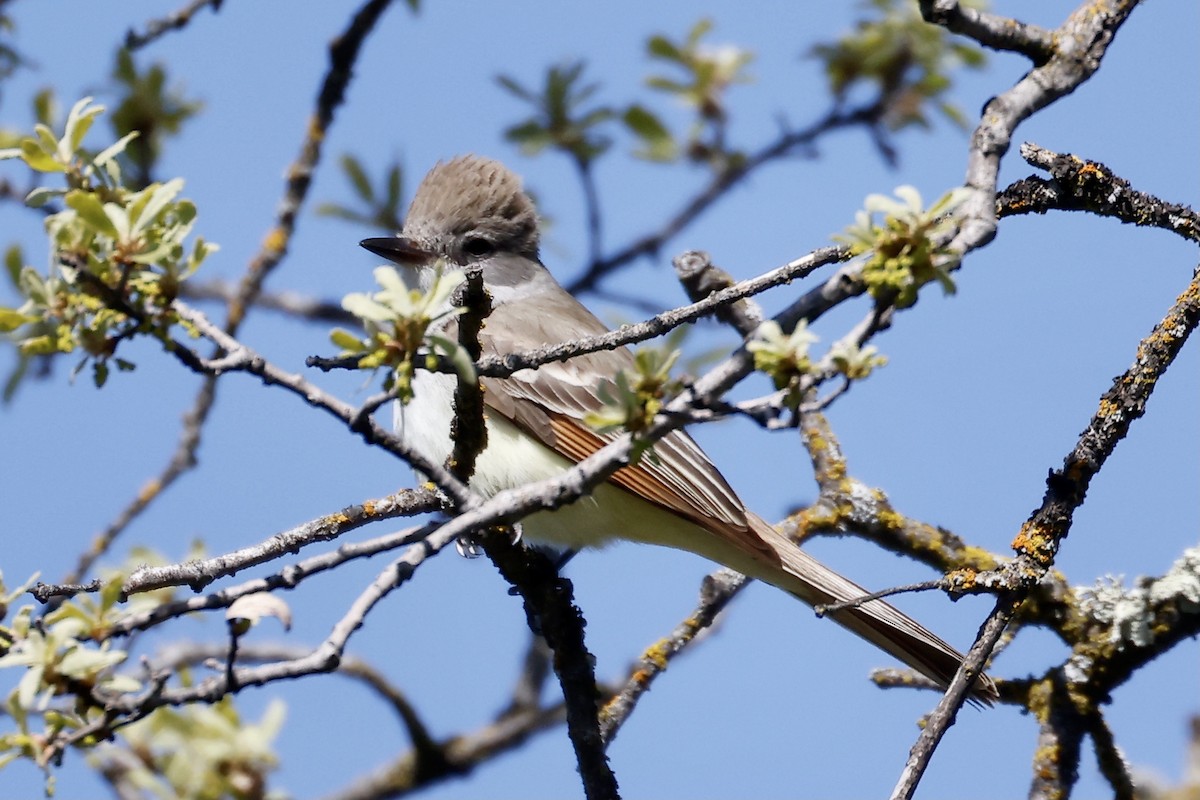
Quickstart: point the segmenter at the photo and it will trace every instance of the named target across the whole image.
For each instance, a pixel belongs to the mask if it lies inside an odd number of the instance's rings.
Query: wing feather
[[[487,406],[562,456],[576,462],[591,455],[617,436],[593,431],[579,422],[585,414],[600,410],[602,403],[597,397],[598,375],[610,380],[619,370],[633,368],[633,355],[624,348],[596,352],[517,373],[505,379],[483,378]],[[615,484],[704,526],[747,528],[746,512],[742,503],[698,445],[685,432],[675,431],[663,438],[638,464],[620,469],[612,479]],[[537,317],[519,319],[522,328],[533,324],[535,330],[517,340],[510,333],[518,322],[519,304],[499,304],[488,318],[480,336],[481,347],[486,354],[502,355],[529,349],[529,342],[560,342],[607,332],[607,328],[569,294],[556,294],[538,299],[542,305],[561,304],[563,309],[544,308]]]

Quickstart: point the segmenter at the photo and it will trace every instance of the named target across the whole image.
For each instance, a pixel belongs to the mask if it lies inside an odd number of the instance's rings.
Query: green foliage
[[[383,290],[374,294],[352,293],[343,298],[343,308],[361,320],[367,335],[361,339],[351,332],[338,328],[331,332],[331,341],[342,349],[341,357],[355,356],[360,369],[388,369],[383,386],[390,391],[395,390],[402,403],[412,398],[412,379],[415,372],[415,360],[422,347],[428,343],[428,367],[434,367],[438,355],[448,358],[460,376],[469,381],[476,381],[473,362],[457,342],[442,334],[429,331],[430,326],[444,318],[462,313],[464,309],[448,305],[451,295],[464,278],[460,271],[443,272],[440,265],[427,292],[409,288],[397,270],[389,265],[375,268],[374,277]]]
[[[106,620],[111,618],[121,585],[119,577],[105,585],[98,602],[86,597],[87,602],[69,601],[35,625],[33,615],[34,605],[23,606],[10,624],[1,629],[7,646],[0,660],[0,668],[24,668],[24,674],[4,702],[4,708],[16,729],[0,734],[0,767],[18,758],[31,759],[49,774],[49,764],[42,745],[65,730],[78,730],[104,712],[96,703],[81,702],[82,698],[139,690],[140,682],[126,675],[113,671],[126,660],[127,654],[107,641],[95,644],[93,640],[103,634]],[[41,721],[41,730],[34,730],[34,723]],[[9,603],[15,596],[5,598]]]
[[[567,153],[584,167],[609,150],[613,140],[605,130],[609,122],[620,121],[639,143],[634,151],[635,157],[662,162],[676,161],[683,153],[693,162],[707,164],[717,171],[738,164],[745,156],[728,148],[725,141],[727,92],[731,86],[751,80],[744,67],[754,59],[752,53],[733,46],[712,47],[701,40],[713,28],[710,20],[700,20],[678,43],[661,34],[650,37],[646,45],[650,59],[667,64],[671,74],[650,75],[646,83],[693,111],[696,118],[682,144],[654,110],[637,102],[624,107],[593,103],[599,84],[585,82],[582,61],[553,66],[547,71],[541,90],[531,89],[504,75],[497,78],[500,85],[536,110],[532,116],[506,129],[505,137],[531,156],[552,148]]]
[[[339,218],[391,233],[398,231],[402,228],[401,205],[403,178],[402,168],[397,160],[393,160],[386,169],[378,192],[373,186],[362,162],[353,154],[343,154],[338,162],[347,178],[356,197],[364,206],[362,211],[338,204],[324,203],[315,208],[317,214]]]
[[[622,370],[609,382],[602,382],[597,389],[597,395],[603,404],[602,408],[585,416],[584,422],[601,433],[625,430],[637,434],[647,429],[661,410],[681,390],[681,382],[671,377],[671,372],[682,351],[647,347],[636,351],[633,371]],[[643,449],[636,449],[632,455],[635,461],[641,454]]]
[[[154,168],[161,154],[164,138],[178,134],[184,122],[202,110],[202,102],[186,99],[179,88],[168,88],[165,68],[158,63],[139,72],[131,53],[125,49],[119,49],[112,76],[123,94],[110,117],[112,129],[118,138],[136,131],[140,135],[130,142],[124,153],[131,175],[127,183],[139,188],[151,182]]]
[[[271,701],[258,723],[242,719],[231,698],[227,696],[212,705],[191,705],[180,709],[162,708],[121,730],[118,744],[104,745],[88,759],[100,770],[110,765],[120,768],[124,782],[142,789],[148,796],[197,800],[267,800],[286,796],[267,789],[267,778],[279,763],[273,744],[285,722],[286,708],[279,700]]]
[[[887,357],[879,354],[874,346],[861,347],[851,342],[839,342],[830,349],[830,357],[836,369],[849,380],[860,380],[868,377],[875,368],[883,366],[889,363]]]
[[[622,113],[622,120],[626,126],[641,142],[641,147],[633,152],[636,157],[651,161],[670,162],[678,158],[679,146],[671,132],[653,112],[639,104],[632,104]]]
[[[121,569],[105,571],[101,590],[95,595],[83,594],[72,597],[38,621],[33,604],[21,606],[10,622],[6,619],[13,602],[26,593],[38,576],[9,592],[0,579],[0,668],[21,668],[25,672],[3,703],[6,717],[12,721],[13,729],[0,732],[0,767],[18,759],[31,760],[46,772],[48,794],[53,789],[46,743],[64,731],[76,731],[102,717],[104,696],[140,691],[142,682],[115,669],[127,661],[127,652],[114,647],[109,635],[113,625],[127,615],[142,613],[174,599],[175,588],[164,588],[122,601],[122,588],[128,575],[137,567],[168,562],[162,555],[144,548],[135,548]],[[75,744],[88,749],[99,743],[92,737],[82,737]],[[192,556],[200,555],[194,546]]]
[[[753,356],[755,368],[767,374],[771,379],[776,389],[787,390],[786,404],[795,410],[802,398],[802,378],[811,372],[813,367],[809,354],[809,347],[818,341],[818,337],[807,329],[807,320],[801,320],[791,332],[785,334],[779,324],[773,320],[767,320],[760,325],[746,347]]]
[[[953,294],[956,288],[948,272],[958,264],[961,255],[947,247],[958,224],[954,211],[969,195],[967,190],[961,187],[944,194],[930,209],[924,209],[920,193],[910,185],[896,188],[900,202],[875,193],[866,199],[866,209],[857,213],[856,222],[834,238],[847,244],[855,255],[871,252],[863,268],[863,279],[871,296],[881,303],[894,303],[897,308],[911,307],[916,301],[919,288],[934,280],[938,280],[946,294]],[[882,224],[875,221],[875,214],[883,214]]]
[[[108,378],[110,358],[121,370],[132,369],[132,363],[114,356],[119,342],[136,334],[152,335],[171,347],[169,330],[178,320],[171,307],[181,284],[216,247],[197,238],[188,252],[183,244],[197,218],[194,204],[178,197],[184,183],[178,179],[132,191],[123,184],[117,158],[138,134],[130,133],[94,156],[82,148],[83,139],[104,108],[84,98],[70,110],[60,136],[43,123],[35,125],[35,135],[23,138],[15,148],[0,150],[0,159],[20,159],[39,174],[62,174],[65,186],[38,186],[25,199],[33,207],[61,200],[64,208],[44,221],[56,263],[46,275],[14,259],[11,250],[5,267],[25,302],[16,309],[0,309],[4,329],[15,336],[22,357],[82,351],[86,354],[75,371],[90,363],[98,387]]]
[[[742,154],[728,149],[725,131],[728,115],[726,94],[733,85],[751,82],[752,78],[745,68],[755,58],[753,53],[732,45],[712,46],[702,40],[713,28],[712,20],[702,19],[694,25],[680,42],[676,43],[662,35],[651,36],[646,45],[650,58],[664,62],[679,76],[653,75],[647,79],[648,86],[666,93],[695,112],[696,118],[690,128],[683,150],[693,162],[710,164],[714,169],[723,169],[741,160]]]
[[[928,128],[927,106],[932,103],[937,110],[956,124],[965,124],[962,112],[943,98],[952,86],[951,72],[960,67],[981,68],[985,62],[985,53],[975,44],[956,38],[942,27],[926,23],[915,4],[906,0],[870,0],[862,5],[872,14],[857,22],[852,32],[845,35],[835,44],[822,44],[813,48],[812,54],[822,62],[833,93],[840,101],[859,86],[874,86],[882,105],[883,121],[894,131],[916,124]]]
[[[585,66],[583,62],[574,62],[549,67],[541,91],[526,88],[509,76],[497,76],[497,82],[515,96],[533,107],[534,113],[531,117],[506,129],[505,138],[519,146],[525,154],[535,155],[550,147],[565,152],[580,164],[588,164],[608,150],[612,143],[611,138],[601,132],[601,126],[615,117],[616,113],[611,107],[603,105],[587,108],[600,84],[583,82],[583,73]]]

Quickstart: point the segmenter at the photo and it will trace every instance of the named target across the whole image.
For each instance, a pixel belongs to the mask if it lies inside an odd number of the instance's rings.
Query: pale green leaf
[[[5,308],[0,308],[0,333],[8,333],[28,323],[36,322],[39,318],[21,313],[15,309]]]
[[[124,242],[130,240],[131,236],[131,224],[129,213],[126,208],[115,203],[110,202],[103,204],[102,209],[116,231],[116,240]]]
[[[47,187],[39,187],[32,190],[25,198],[25,202],[28,207],[35,208],[39,208],[56,198],[62,196],[64,190]]]
[[[64,172],[66,167],[44,151],[35,140],[27,138],[21,142],[20,146],[22,158],[29,167],[40,172]]]
[[[114,239],[118,238],[118,232],[97,195],[93,193],[80,190],[71,190],[65,197],[65,204],[70,208],[75,211],[79,218],[90,228]]]
[[[430,334],[428,338],[437,350],[447,357],[460,379],[468,383],[476,383],[477,377],[474,364],[466,350],[455,341],[441,334]]]
[[[137,232],[143,230],[153,222],[163,210],[179,193],[183,189],[184,181],[180,178],[175,178],[163,184],[154,186],[148,200],[138,215],[134,219],[133,231]]]
[[[129,143],[140,135],[140,132],[135,130],[122,137],[116,142],[103,150],[93,160],[96,166],[100,167],[104,167],[112,160],[123,152]]]
[[[97,116],[105,110],[103,105],[89,106],[93,98],[85,97],[77,102],[70,111],[65,125],[63,139],[59,142],[58,151],[59,158],[66,163],[79,148],[83,139]]]
[[[342,301],[342,306],[344,310],[361,319],[377,322],[384,322],[396,319],[396,313],[387,307],[375,301],[365,293],[352,293],[345,296]]]
[[[59,145],[59,141],[51,129],[47,126],[39,123],[34,125],[34,130],[37,137],[37,143],[42,151],[53,158],[56,154]],[[64,163],[67,159],[61,159]]]
[[[352,352],[360,352],[365,349],[363,342],[351,332],[341,328],[334,328],[330,333],[330,338],[333,344],[345,351]]]

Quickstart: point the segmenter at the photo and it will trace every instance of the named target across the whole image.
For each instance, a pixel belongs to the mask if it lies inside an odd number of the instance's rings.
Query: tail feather
[[[891,605],[881,600],[874,600],[859,606],[829,613],[829,618],[897,658],[943,687],[948,686],[963,660],[963,655],[939,637]],[[763,520],[752,516],[751,524],[759,538],[773,549],[778,556],[785,574],[772,573],[756,576],[792,594],[810,605],[850,601],[868,594],[866,590],[820,563]],[[994,682],[985,674],[980,674],[972,690],[974,700],[989,705],[998,698]]]

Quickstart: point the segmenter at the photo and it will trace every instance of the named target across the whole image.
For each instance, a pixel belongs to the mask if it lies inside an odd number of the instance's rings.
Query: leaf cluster
[[[855,255],[871,253],[863,268],[862,277],[871,296],[881,303],[906,308],[915,304],[919,288],[932,281],[938,281],[946,294],[953,294],[956,288],[949,274],[962,255],[949,248],[949,240],[959,224],[954,211],[968,198],[968,191],[961,187],[945,194],[927,210],[919,193],[913,186],[900,186],[895,191],[899,201],[875,193],[867,197],[864,210],[857,213],[855,223],[834,238],[848,245]],[[875,221],[877,213],[883,216],[882,222]]]
[[[360,209],[336,203],[321,203],[314,211],[320,215],[338,218],[392,234],[402,229],[401,209],[403,180],[402,168],[396,159],[386,166],[379,190],[373,186],[366,168],[357,156],[344,153],[339,160],[340,167],[349,182],[354,195],[361,205]]]
[[[653,347],[644,347],[635,352],[633,369],[619,371],[610,382],[602,382],[597,389],[597,395],[603,405],[600,410],[588,413],[584,420],[588,425],[603,433],[624,430],[637,434],[647,429],[664,407],[682,388],[681,382],[670,374],[681,353],[679,349],[669,350]]]
[[[40,175],[62,175],[62,186],[39,186],[30,192],[25,202],[34,208],[61,201],[63,209],[46,217],[45,226],[57,258],[47,273],[19,263],[19,251],[10,251],[6,267],[24,301],[18,308],[0,308],[0,333],[16,333],[19,351],[24,357],[82,350],[85,354],[76,371],[91,363],[96,384],[102,386],[108,376],[110,358],[122,369],[132,369],[132,363],[114,356],[119,342],[136,334],[150,335],[170,346],[170,328],[179,321],[171,308],[182,281],[194,273],[216,247],[197,237],[189,249],[184,246],[196,219],[196,206],[180,196],[182,179],[150,184],[136,192],[124,185],[117,157],[138,134],[132,131],[96,155],[82,148],[83,140],[104,108],[85,97],[71,108],[60,136],[40,122],[35,127],[35,135],[21,139],[16,147],[0,151],[0,159],[19,159]]]
[[[816,45],[809,53],[822,62],[832,92],[837,99],[844,100],[858,87],[873,87],[883,111],[883,119],[890,129],[897,130],[914,125],[928,128],[930,123],[926,108],[931,102],[935,109],[956,124],[965,125],[965,118],[958,108],[944,99],[953,83],[951,75],[960,67],[979,69],[986,63],[985,54],[975,43],[956,38],[942,27],[928,24],[922,18],[915,3],[892,0],[870,0],[863,5],[872,11],[856,23],[854,29],[834,43]]]
[[[790,333],[785,333],[779,323],[773,320],[767,320],[759,326],[751,340],[747,342],[746,348],[753,356],[755,368],[770,376],[776,389],[787,390],[786,404],[791,408],[797,408],[801,400],[803,377],[812,372],[813,366],[808,349],[820,339],[808,329],[806,320],[801,320]]]
[[[379,266],[373,273],[382,290],[373,294],[351,293],[343,299],[342,307],[362,321],[367,336],[361,338],[341,327],[330,332],[333,343],[342,348],[341,356],[356,357],[359,369],[387,369],[384,388],[395,393],[403,403],[412,399],[412,383],[418,355],[426,344],[427,367],[435,367],[438,355],[449,358],[458,373],[470,381],[475,381],[474,365],[465,352],[455,341],[437,330],[435,323],[462,313],[463,309],[450,304],[454,291],[465,279],[461,271],[445,271],[440,267],[435,270],[428,291],[409,287],[397,270],[389,266]]]
[[[168,87],[166,69],[160,64],[154,64],[140,71],[128,49],[118,49],[112,76],[122,96],[110,116],[111,127],[118,138],[135,131],[139,134],[136,139],[131,140],[123,155],[130,173],[127,181],[131,186],[140,187],[152,182],[153,169],[161,155],[163,143],[167,137],[178,133],[186,121],[201,111],[204,105],[196,100],[187,99],[179,87]]]
[[[646,84],[691,110],[695,117],[686,135],[676,136],[653,109],[636,102],[621,106],[593,102],[600,84],[584,80],[584,63],[577,61],[549,67],[540,90],[527,87],[507,75],[496,78],[501,86],[534,109],[534,115],[506,129],[505,137],[531,156],[550,148],[569,154],[580,166],[589,164],[609,150],[613,142],[606,125],[618,119],[639,143],[633,155],[649,161],[673,162],[685,154],[690,161],[723,168],[739,160],[740,154],[729,150],[724,140],[730,87],[751,80],[744,67],[753,60],[753,53],[732,45],[712,46],[703,41],[714,25],[705,18],[694,25],[682,39],[676,42],[662,34],[649,37],[646,46],[648,57],[669,67],[669,73],[648,76]]]

